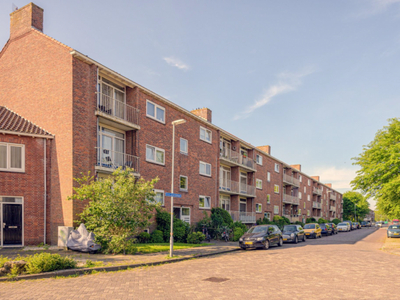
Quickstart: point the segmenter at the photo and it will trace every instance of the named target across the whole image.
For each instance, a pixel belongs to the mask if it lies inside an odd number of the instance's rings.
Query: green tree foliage
[[[369,205],[365,198],[361,193],[353,191],[348,191],[343,194],[343,219],[345,220],[349,220],[356,221],[361,220],[369,213]],[[356,214],[357,216],[357,220],[356,220],[355,215]]]
[[[307,218],[306,221],[306,223],[316,223],[317,222],[315,218]]]
[[[325,219],[321,218],[319,218],[317,222],[318,224],[322,224],[327,223],[329,222]]]
[[[171,214],[161,208],[157,208],[156,219],[157,225],[157,229],[163,233],[163,240],[168,243],[170,239],[170,228]],[[173,223],[174,238],[174,242],[186,243],[187,237],[190,230],[190,226],[185,222],[179,219],[174,216]]]
[[[338,225],[341,221],[342,220],[336,218],[332,220],[332,223],[335,223],[333,224]]]
[[[214,208],[212,208],[211,212],[211,216],[212,220],[214,220],[213,217],[216,218],[216,216],[219,216],[222,221],[221,226],[231,226],[231,225],[233,222],[232,218],[228,211],[218,207]]]
[[[88,175],[75,179],[79,186],[74,189],[74,194],[68,199],[75,200],[88,201],[88,204],[80,215],[82,221],[86,226],[88,230],[93,232],[96,237],[96,241],[102,245],[102,250],[106,252],[117,253],[122,252],[126,253],[127,248],[132,249],[132,245],[134,241],[133,237],[138,236],[143,229],[149,226],[152,213],[157,205],[154,200],[155,193],[153,192],[153,188],[158,179],[154,179],[150,181],[146,181],[142,178],[138,179],[134,177],[131,169],[122,170],[117,168],[112,177],[96,181],[93,176]]]
[[[400,120],[397,118],[389,119],[389,125],[385,127],[377,132],[373,141],[363,148],[363,152],[357,157],[353,158],[355,161],[354,165],[358,165],[360,168],[355,178],[351,183],[354,189],[361,190],[368,200],[371,196],[377,200],[377,206],[379,210],[390,218],[400,217]]]

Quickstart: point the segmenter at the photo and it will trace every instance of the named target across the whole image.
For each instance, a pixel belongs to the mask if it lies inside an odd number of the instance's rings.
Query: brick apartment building
[[[204,108],[188,111],[161,96],[43,33],[43,9],[31,3],[10,14],[10,38],[0,53],[0,105],[4,105],[55,135],[48,154],[50,168],[48,177],[51,182],[47,202],[48,242],[56,243],[58,226],[72,226],[76,216],[84,208],[85,202],[66,200],[73,193],[74,179],[82,172],[92,171],[98,177],[109,176],[117,166],[128,166],[135,169],[135,176],[151,179],[158,176],[160,180],[155,187],[157,198],[166,209],[170,211],[170,198],[164,195],[171,188],[172,121],[182,119],[187,122],[176,126],[175,147],[174,191],[183,195],[174,201],[174,213],[181,219],[193,224],[199,221],[213,207],[221,207],[229,211],[235,221],[251,224],[264,217],[272,219],[274,215],[284,215],[295,221],[310,217],[341,218],[341,195],[319,181],[319,177],[312,177],[302,173],[300,165],[291,166],[273,157],[269,146],[256,147],[213,124],[211,110]],[[0,185],[5,179],[0,172]]]

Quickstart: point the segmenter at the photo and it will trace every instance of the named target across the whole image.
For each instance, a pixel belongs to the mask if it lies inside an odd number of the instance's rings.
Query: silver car
[[[339,223],[337,226],[338,233],[339,231],[341,232],[347,231],[345,232],[347,232],[351,230],[350,228],[350,224],[346,222],[342,222],[344,223]]]
[[[390,238],[400,238],[400,225],[390,225],[387,230],[387,237]]]

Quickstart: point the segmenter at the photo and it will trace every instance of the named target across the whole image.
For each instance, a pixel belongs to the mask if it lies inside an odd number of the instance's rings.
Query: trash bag
[[[84,224],[82,223],[77,230],[73,230],[70,234],[67,241],[67,248],[73,250],[83,252],[95,253],[102,247],[98,244],[96,244],[94,240],[95,238],[94,234],[88,232]]]

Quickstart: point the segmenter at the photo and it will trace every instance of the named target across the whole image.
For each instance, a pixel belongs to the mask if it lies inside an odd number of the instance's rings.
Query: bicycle
[[[226,240],[224,241],[227,242],[229,241],[229,237],[230,229],[224,227],[221,235],[222,239]]]
[[[202,230],[202,232],[205,236],[205,240],[206,242],[210,242],[211,241],[211,237],[209,233],[208,234],[208,230],[206,226],[207,225],[203,225]]]

